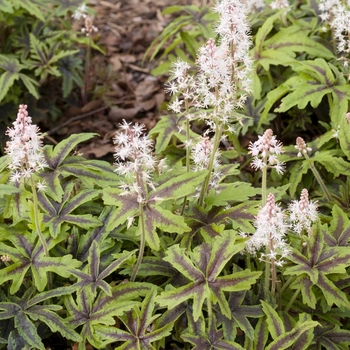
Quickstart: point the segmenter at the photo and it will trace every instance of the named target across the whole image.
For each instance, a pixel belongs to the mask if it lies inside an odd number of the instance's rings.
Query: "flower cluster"
[[[271,1],[270,6],[273,10],[274,9],[278,10],[289,9],[290,6],[288,0],[276,0],[272,2]]]
[[[131,179],[131,183],[125,183],[120,186],[128,193],[137,193],[139,202],[141,202],[145,199],[146,187],[147,185],[154,189],[154,185],[152,181],[152,175],[156,170],[160,171],[164,165],[163,163],[159,163],[152,154],[153,146],[153,142],[148,135],[144,135],[144,125],[137,124],[133,125],[129,124],[125,121],[120,125],[121,132],[117,133],[114,139],[115,144],[116,172],[126,177],[126,179]]]
[[[182,105],[185,99],[189,101],[195,99],[194,89],[195,91],[195,84],[194,77],[188,72],[191,67],[188,63],[179,59],[172,64],[172,71],[171,69],[172,78],[166,85],[165,91],[171,94],[182,94],[184,100],[181,101],[177,96],[172,103],[169,104],[168,108],[177,114],[181,112]]]
[[[249,253],[254,254],[263,247],[268,248],[267,253],[262,253],[261,257],[262,261],[266,258],[274,260],[275,264],[279,266],[283,264],[283,259],[290,254],[290,250],[284,238],[288,228],[286,217],[282,209],[276,204],[274,195],[269,193],[266,205],[260,210],[256,218],[255,223],[256,231],[250,239],[248,240],[246,248]]]
[[[297,157],[298,155],[298,157],[302,157],[302,156],[307,154],[308,152],[312,151],[312,149],[306,145],[305,141],[300,137],[297,137],[296,141],[296,145],[294,146],[298,151]]]
[[[85,28],[84,26],[81,30],[81,32],[86,34],[87,37],[91,35],[92,33],[97,32],[98,32],[98,28],[97,27],[93,25],[93,21],[92,18],[87,16],[86,18],[85,16]]]
[[[310,233],[312,223],[316,221],[318,217],[317,207],[318,209],[317,202],[309,201],[307,189],[303,189],[299,201],[294,201],[289,205],[290,219],[292,226],[293,231],[299,234],[304,230]]]
[[[251,44],[250,31],[247,19],[247,7],[245,3],[237,0],[222,0],[216,4],[213,10],[219,14],[219,20],[215,30],[221,40],[217,45],[212,38],[199,51],[197,60],[200,71],[198,79],[198,92],[202,99],[203,106],[214,106],[216,114],[221,116],[224,125],[231,111],[243,106],[248,95],[251,91],[252,79],[251,81],[252,62],[249,50]]]
[[[321,12],[320,16],[323,21],[329,24],[334,33],[334,37],[337,42],[337,51],[340,53],[350,53],[350,11],[349,7],[345,7],[340,0],[320,0],[319,8]],[[347,6],[350,6],[349,2]]]
[[[267,167],[275,168],[278,173],[281,174],[284,172],[284,163],[278,160],[278,156],[283,152],[282,147],[282,143],[277,140],[271,129],[267,129],[262,136],[258,136],[258,140],[253,143],[251,141],[248,148],[249,152],[254,158],[252,162],[252,167],[256,170],[262,170]]]
[[[76,20],[81,20],[79,19],[83,18],[85,19],[87,16],[87,7],[85,3],[82,3],[74,12],[72,15],[72,19],[73,18]]]
[[[10,179],[14,182],[19,182],[21,178],[28,178],[35,172],[43,169],[47,165],[42,150],[42,137],[38,127],[32,124],[32,118],[28,116],[27,105],[21,104],[18,112],[16,121],[13,124],[13,128],[8,128],[6,132],[10,139],[6,144],[5,152],[8,154],[11,160],[9,167],[12,173]]]

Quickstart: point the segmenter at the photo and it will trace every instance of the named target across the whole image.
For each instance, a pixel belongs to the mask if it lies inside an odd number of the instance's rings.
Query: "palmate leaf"
[[[332,247],[339,246],[348,247],[350,243],[349,244],[350,238],[350,221],[348,217],[341,208],[336,205],[334,205],[332,209],[332,217],[331,224],[328,230],[324,230],[325,240],[326,245]]]
[[[82,71],[82,59],[71,55],[65,57],[60,60],[58,68],[62,76],[62,89],[64,98],[69,95],[73,88],[73,82],[79,86],[83,86],[83,81],[79,73]]]
[[[46,196],[46,194],[42,192],[38,194],[39,203],[45,212],[44,217],[44,221],[49,229],[52,237],[56,238],[60,232],[62,224],[68,223],[87,229],[94,228],[103,224],[95,217],[90,214],[85,214],[79,215],[73,213],[78,207],[100,196],[97,190],[82,190],[75,195],[72,195],[74,188],[74,183],[70,183],[65,185],[65,192],[63,197],[61,203],[57,203],[52,199]]]
[[[141,308],[135,305],[133,310],[126,312],[124,316],[119,317],[124,324],[127,331],[124,331],[115,327],[107,327],[103,326],[95,327],[96,334],[103,339],[106,339],[103,344],[104,346],[110,343],[124,341],[123,345],[115,348],[121,350],[136,350],[157,349],[151,344],[157,341],[163,339],[169,335],[177,318],[184,312],[183,308],[173,315],[165,314],[161,317],[166,317],[166,322],[164,322],[160,319],[156,320],[161,314],[154,314],[154,310],[156,302],[156,288],[154,287],[149,292],[141,304]]]
[[[284,324],[283,320],[277,312],[265,301],[261,300],[263,310],[266,315],[266,320],[268,327],[269,332],[273,340],[266,348],[266,350],[280,350],[290,348],[290,346],[294,345],[299,338],[308,331],[318,326],[319,324],[318,322],[309,320],[304,318],[303,314],[299,315],[301,320],[294,325],[290,331],[286,330]]]
[[[287,96],[283,98],[279,108],[275,109],[276,112],[285,112],[297,105],[299,109],[304,109],[309,102],[315,109],[319,104],[325,94],[329,98],[332,122],[335,128],[340,124],[340,118],[342,118],[344,110],[350,97],[350,92],[346,80],[341,75],[338,69],[323,59],[319,58],[314,60],[302,61],[292,64],[292,68],[299,74],[297,76],[293,76],[273,90],[267,94],[267,102],[261,116],[260,125],[266,122],[268,114],[273,105],[282,97],[289,92]],[[336,106],[342,106],[340,114],[336,112],[340,109]]]
[[[188,195],[194,192],[197,185],[201,183],[205,177],[206,171],[196,172],[186,173],[175,177],[158,186],[157,189],[150,192],[144,204],[144,209],[146,232],[146,241],[151,248],[155,250],[159,250],[159,238],[156,229],[158,228],[166,232],[174,232],[180,234],[191,229],[186,225],[183,217],[174,214],[170,211],[164,208],[158,203],[173,199],[178,199]],[[103,199],[105,204],[117,206],[115,210],[115,219],[107,229],[112,230],[116,227],[126,222],[126,221],[139,213],[140,204],[136,193],[126,193],[114,188],[107,188],[103,190]]]
[[[150,130],[150,135],[157,135],[156,138],[155,150],[157,154],[163,152],[169,144],[172,138],[174,137],[182,142],[184,142],[186,138],[185,127],[186,120],[184,116],[180,117],[174,114],[171,114],[166,116],[162,116],[158,123],[157,123],[155,127]],[[191,131],[191,137],[195,137],[197,135]]]
[[[345,80],[340,78],[339,73],[335,67],[328,63],[324,59],[318,58],[312,61],[305,61],[296,63],[293,69],[299,74],[300,82],[297,84],[294,83],[290,84],[288,79],[284,84],[288,86],[293,92],[284,98],[283,98],[280,107],[275,111],[280,112],[285,112],[297,104],[299,109],[304,109],[309,102],[315,109],[321,101],[323,96],[327,94],[333,94],[337,96],[339,102],[344,99],[350,99],[350,93]]]
[[[126,252],[119,254],[114,257],[117,259],[110,263],[105,269],[101,271],[100,264],[100,249],[98,243],[94,241],[90,248],[88,259],[88,264],[84,267],[83,272],[75,269],[70,271],[72,275],[76,275],[79,281],[73,285],[81,289],[85,289],[90,291],[92,295],[96,294],[98,288],[104,291],[107,295],[112,296],[111,287],[104,279],[112,273],[117,269],[136,252],[134,251]]]
[[[226,291],[234,291],[249,290],[251,286],[256,280],[260,276],[261,272],[252,272],[248,270],[237,272],[232,274],[219,277],[227,262],[238,252],[244,248],[244,243],[236,242],[236,237],[231,233],[224,232],[221,237],[214,238],[211,243],[204,243],[198,247],[190,254],[191,258],[185,254],[185,250],[176,245],[170,247],[164,260],[169,262],[176,269],[188,279],[192,282],[178,288],[173,288],[162,293],[158,300],[160,305],[172,308],[179,304],[193,298],[193,317],[196,322],[202,313],[204,301],[208,299],[218,304],[223,315],[231,320],[231,314],[229,310],[229,306],[224,293]]]
[[[320,326],[315,329],[314,345],[312,345],[308,348],[311,350],[314,350],[322,348],[329,349],[336,349],[334,350],[343,349],[347,349],[350,344],[350,331],[346,329],[341,329],[338,324],[334,326],[322,327]]]
[[[206,208],[209,210],[213,206],[219,206],[223,207],[227,206],[231,202],[242,202],[247,201],[250,197],[254,196],[260,192],[260,189],[253,188],[250,183],[240,182],[239,181],[223,186],[216,194],[216,191],[210,191],[209,195],[205,198]]]
[[[4,99],[4,98],[7,94],[9,90],[13,85],[15,80],[19,80],[19,73],[23,68],[24,70],[25,66],[19,63],[19,62],[16,58],[10,57],[4,55],[0,55],[0,69],[6,71],[2,73],[0,77],[0,84],[2,88],[0,92],[0,101]]]
[[[230,293],[228,302],[232,316],[231,320],[226,317],[222,315],[218,315],[218,322],[222,324],[225,339],[228,340],[234,341],[238,329],[242,330],[249,339],[254,340],[254,328],[248,319],[250,317],[255,318],[259,318],[263,316],[262,309],[260,305],[244,305],[243,302],[247,291],[242,291],[240,292],[234,292]]]
[[[52,332],[58,332],[66,338],[75,341],[80,341],[81,339],[77,333],[67,325],[65,320],[58,316],[56,312],[62,309],[62,306],[44,303],[44,305],[42,302],[52,298],[73,293],[75,289],[72,287],[63,287],[47,292],[43,292],[32,297],[32,296],[36,288],[30,287],[21,298],[15,296],[11,297],[12,301],[8,302],[0,302],[0,320],[14,319],[15,326],[19,334],[29,346],[44,350],[45,348],[37,331],[38,329],[37,325],[32,322],[38,320],[48,326]]]
[[[334,54],[327,48],[323,45],[318,42],[314,39],[309,37],[310,30],[306,30],[297,25],[292,25],[284,28],[280,28],[276,34],[265,42],[266,49],[285,53],[291,56],[291,57],[295,57],[295,53],[301,53],[299,52],[307,53],[309,57],[314,57],[319,58],[330,59],[335,58]]]
[[[114,212],[114,208],[111,206],[105,206],[102,211],[98,219],[101,222],[103,222],[103,225],[91,229],[85,234],[80,236],[79,243],[78,241],[77,258],[81,261],[86,261],[88,257],[92,243],[95,242],[101,246],[101,244],[111,231],[108,230],[107,227],[111,226],[111,222],[115,220]]]
[[[148,200],[150,202],[152,201],[161,202],[172,199],[177,199],[182,198],[191,194],[195,192],[197,186],[202,183],[207,173],[206,169],[205,171],[191,172],[187,172],[181,175],[172,178],[166,182],[158,186],[154,191],[150,192]]]
[[[11,242],[10,246],[6,241],[0,242],[0,255],[9,255],[13,262],[12,264],[0,270],[0,284],[1,284],[7,281],[12,281],[10,292],[12,294],[16,293],[23,284],[23,280],[28,272],[31,272],[34,284],[39,291],[43,291],[47,284],[47,272],[53,272],[63,277],[68,278],[71,274],[69,271],[80,266],[81,262],[73,259],[71,255],[67,255],[60,257],[51,257],[45,256],[41,243],[33,238],[31,233],[27,232],[22,232],[19,234],[13,233],[6,238]],[[46,242],[50,247],[50,239]]]
[[[208,329],[206,329],[205,324],[204,317],[201,315],[197,321],[194,321],[193,317],[189,312],[188,314],[189,326],[186,332],[181,333],[181,338],[195,346],[191,349],[198,350],[209,350],[213,349],[224,350],[245,350],[242,346],[235,342],[227,339],[223,337],[223,329],[217,330],[217,324],[215,315],[212,315],[209,319]]]
[[[338,288],[330,278],[334,274],[344,274],[350,263],[350,253],[347,247],[327,247],[324,242],[324,232],[327,228],[326,225],[321,226],[319,223],[316,229],[313,230],[313,234],[308,243],[308,250],[305,256],[294,249],[288,258],[294,265],[286,267],[285,274],[297,277],[292,286],[293,289],[300,289],[302,293],[303,302],[310,306],[311,308],[315,308],[316,302],[315,288],[319,289],[323,294],[328,305],[331,306],[335,304],[339,307],[344,307],[350,310],[350,304],[345,293]]]
[[[46,193],[51,197],[58,202],[60,202],[64,192],[62,188],[62,180],[70,176],[80,180],[87,188],[91,188],[99,187],[104,188],[118,183],[119,179],[112,166],[107,162],[99,160],[88,160],[80,156],[70,156],[66,158],[78,142],[85,140],[80,137],[86,134],[78,134],[68,143],[56,150],[57,147],[60,146],[63,141],[55,147],[54,151],[52,151],[52,147],[44,147],[44,153],[47,161],[51,169],[44,171],[39,174],[45,181],[48,184]],[[90,138],[95,134],[91,134],[86,138]],[[52,162],[48,160],[52,157]]]
[[[74,327],[83,326],[80,332],[84,342],[88,340],[94,347],[101,348],[101,338],[96,336],[95,328],[99,329],[100,326],[111,326],[115,325],[115,317],[120,316],[126,311],[130,310],[140,302],[134,301],[141,296],[145,295],[153,288],[152,284],[144,283],[129,282],[124,284],[120,284],[112,288],[112,294],[110,297],[101,291],[95,300],[83,290],[77,294],[76,300],[70,295],[65,298],[65,305],[70,315],[67,319],[70,325]]]

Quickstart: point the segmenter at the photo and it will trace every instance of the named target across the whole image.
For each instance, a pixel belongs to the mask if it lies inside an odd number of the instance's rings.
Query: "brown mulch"
[[[123,119],[144,124],[149,131],[156,124],[163,102],[169,97],[164,94],[164,83],[168,80],[166,76],[155,77],[149,72],[159,64],[156,60],[150,61],[144,58],[145,53],[152,42],[172,19],[169,15],[163,16],[161,11],[169,5],[188,5],[193,4],[200,5],[201,1],[181,0],[172,1],[166,0],[91,0],[90,5],[96,12],[94,23],[98,30],[94,37],[94,42],[104,49],[106,54],[104,55],[94,50],[92,56],[92,64],[90,78],[90,85],[93,89],[88,103],[80,108],[72,106],[65,111],[65,115],[60,124],[50,131],[50,135],[53,139],[60,136],[66,137],[73,133],[86,132],[97,132],[101,138],[94,138],[91,143],[80,150],[86,157],[95,158],[100,158],[113,152],[114,147],[111,140],[120,123]]]

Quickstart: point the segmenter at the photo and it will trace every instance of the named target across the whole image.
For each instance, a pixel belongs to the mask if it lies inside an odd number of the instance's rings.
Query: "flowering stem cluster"
[[[33,197],[35,226],[37,233],[41,242],[46,256],[48,256],[48,248],[40,227],[39,212],[37,194],[37,187],[32,176],[36,172],[42,170],[46,166],[46,162],[42,152],[42,137],[37,126],[32,124],[32,120],[27,111],[27,105],[21,104],[19,108],[16,121],[13,123],[14,127],[12,128],[7,128],[6,134],[11,138],[7,143],[5,151],[9,156],[11,160],[9,167],[12,173],[10,178],[14,183],[19,183],[21,179],[29,179]],[[38,186],[39,189],[44,189],[44,185],[39,183]]]
[[[207,164],[208,175],[203,184],[199,198],[199,203],[202,207],[211,182],[211,178],[215,172],[214,166],[222,136],[234,109],[243,107],[248,93],[250,93],[252,80],[251,79],[252,63],[249,53],[251,43],[247,18],[247,8],[245,4],[237,0],[224,0],[217,3],[213,10],[219,14],[219,20],[215,30],[219,39],[217,44],[212,38],[199,51],[197,58],[198,73],[192,78],[187,73],[189,66],[185,62],[177,61],[173,67],[173,78],[167,89],[169,93],[182,93],[184,101],[179,100],[178,96],[168,107],[176,113],[180,113],[183,102],[185,102],[186,128],[186,167],[189,172],[189,148],[190,143],[189,136],[190,127],[189,120],[189,105],[204,111],[200,117],[205,120],[208,126],[207,133],[211,132],[215,135],[212,142],[212,153]]]
[[[140,247],[138,259],[132,273],[131,280],[135,281],[144,253],[146,236],[144,207],[148,193],[148,187],[155,188],[152,179],[152,173],[157,169],[163,165],[158,163],[152,154],[153,143],[148,135],[143,135],[144,129],[143,125],[136,124],[132,126],[124,121],[120,126],[122,131],[115,136],[114,141],[116,145],[115,152],[116,164],[116,172],[125,177],[127,182],[119,186],[124,190],[123,194],[136,193],[139,206],[139,228],[141,232]]]
[[[267,168],[274,168],[281,175],[284,171],[284,163],[278,160],[278,156],[283,152],[282,147],[282,143],[277,140],[271,129],[267,129],[263,135],[258,137],[258,140],[254,142],[255,143],[250,142],[249,147],[249,153],[254,157],[251,166],[256,170],[262,170],[262,203],[263,207],[266,203],[267,195]]]
[[[283,258],[289,255],[289,249],[287,244],[284,239],[288,226],[285,215],[281,208],[276,204],[274,195],[270,193],[268,196],[266,205],[262,207],[257,216],[255,221],[256,231],[247,243],[247,252],[255,254],[261,247],[265,247],[266,251],[260,258],[266,262],[265,279],[265,297],[270,289],[273,296],[276,290],[277,276],[276,266],[281,266],[283,263]],[[270,278],[271,274],[271,290],[270,287]]]

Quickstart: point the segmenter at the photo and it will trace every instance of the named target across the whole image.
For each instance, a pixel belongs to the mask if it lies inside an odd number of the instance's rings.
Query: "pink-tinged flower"
[[[258,140],[254,142],[250,142],[248,147],[249,151],[248,153],[254,157],[251,166],[256,170],[262,170],[266,167],[273,168],[281,175],[284,171],[284,163],[279,161],[277,156],[284,152],[282,148],[282,143],[277,140],[271,129],[267,129],[262,136],[258,136]]]
[[[281,265],[283,262],[283,258],[289,255],[290,251],[288,244],[285,241],[285,237],[288,227],[286,216],[283,210],[276,204],[274,195],[270,193],[268,196],[266,205],[260,210],[256,218],[255,223],[256,231],[250,239],[248,240],[246,248],[249,253],[254,254],[262,248],[267,248],[268,254],[262,253],[260,258],[264,259],[267,258],[274,259],[276,265]]]
[[[301,234],[302,231],[305,230],[310,234],[311,225],[318,219],[317,202],[309,201],[307,189],[303,189],[299,201],[294,201],[289,205],[290,219],[292,228],[296,233]]]
[[[9,155],[11,161],[9,165],[11,172],[10,180],[14,182],[19,182],[21,178],[29,178],[33,173],[44,169],[47,165],[42,150],[42,137],[38,127],[32,124],[32,118],[28,116],[27,105],[20,105],[16,120],[13,124],[13,128],[7,128],[6,134],[11,138],[6,144],[5,152]]]
[[[306,145],[305,141],[300,137],[297,137],[296,142],[295,148],[299,151],[298,152],[297,156],[300,157],[306,154],[311,151],[312,151],[312,149]]]
[[[137,124],[133,125],[129,124],[125,121],[120,125],[121,132],[117,133],[114,139],[115,149],[115,155],[116,160],[115,164],[116,168],[116,172],[126,178],[126,183],[121,184],[121,188],[126,192],[137,193],[139,202],[143,202],[145,195],[145,186],[155,187],[152,181],[152,175],[155,171],[159,171],[164,164],[156,160],[152,153],[153,149],[153,142],[148,135],[144,135],[144,125]]]

